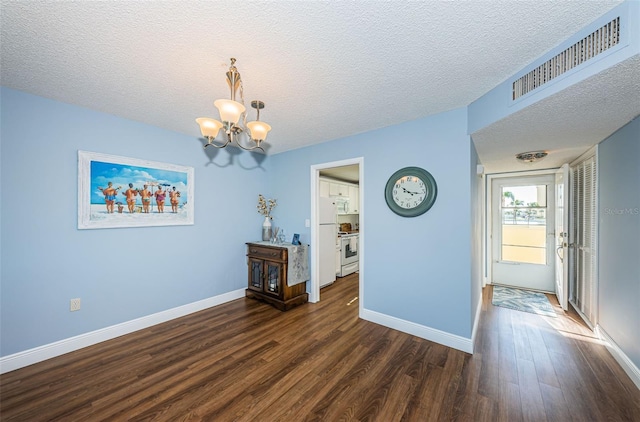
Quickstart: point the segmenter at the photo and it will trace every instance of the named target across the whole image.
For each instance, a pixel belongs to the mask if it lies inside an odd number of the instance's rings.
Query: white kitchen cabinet
[[[337,181],[331,179],[319,178],[319,197],[334,197],[338,206],[338,214],[359,214],[359,186],[360,185]],[[347,211],[342,211],[341,205],[346,202],[348,204],[344,207]]]
[[[319,182],[319,189],[320,191],[319,196],[322,197],[330,197],[330,182],[326,180],[320,179]]]
[[[329,186],[330,188],[330,196],[339,196],[348,197],[349,193],[348,185],[340,183],[334,182],[330,182]]]
[[[359,185],[348,185],[349,208],[349,214],[359,214]]]

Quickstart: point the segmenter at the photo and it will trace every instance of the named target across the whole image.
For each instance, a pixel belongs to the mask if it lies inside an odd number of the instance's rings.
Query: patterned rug
[[[542,293],[525,290],[494,285],[492,303],[495,306],[499,306],[525,312],[533,313],[546,316],[557,317],[547,297]]]

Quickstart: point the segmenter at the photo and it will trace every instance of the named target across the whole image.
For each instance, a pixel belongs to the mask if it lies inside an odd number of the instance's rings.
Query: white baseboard
[[[473,343],[471,339],[463,337],[404,320],[369,310],[363,309],[360,317],[366,320],[431,341],[468,353],[473,353]]]
[[[245,288],[184,305],[139,318],[115,325],[76,336],[6,356],[0,357],[0,374],[8,372],[86,347],[149,327],[237,299],[245,296]]]
[[[603,341],[605,345],[611,354],[635,384],[638,389],[640,389],[640,370],[619,347],[600,325],[597,325],[595,330],[601,341]]]

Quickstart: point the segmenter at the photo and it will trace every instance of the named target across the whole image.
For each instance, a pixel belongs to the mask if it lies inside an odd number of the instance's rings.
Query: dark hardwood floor
[[[471,355],[358,319],[358,281],[356,273],[322,290],[322,301],[283,312],[260,302],[244,298],[2,375],[0,379],[0,418],[4,421],[118,421],[122,420],[195,421],[431,421],[640,421],[640,392],[574,312],[551,318],[491,306],[491,286],[485,288],[475,355]],[[556,312],[563,313],[553,299]]]

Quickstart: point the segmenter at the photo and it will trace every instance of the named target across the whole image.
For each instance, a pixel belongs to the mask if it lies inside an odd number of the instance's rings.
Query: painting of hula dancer
[[[78,229],[181,225],[189,225],[194,223],[193,204],[194,180],[194,168],[189,167],[83,151],[78,151]]]

